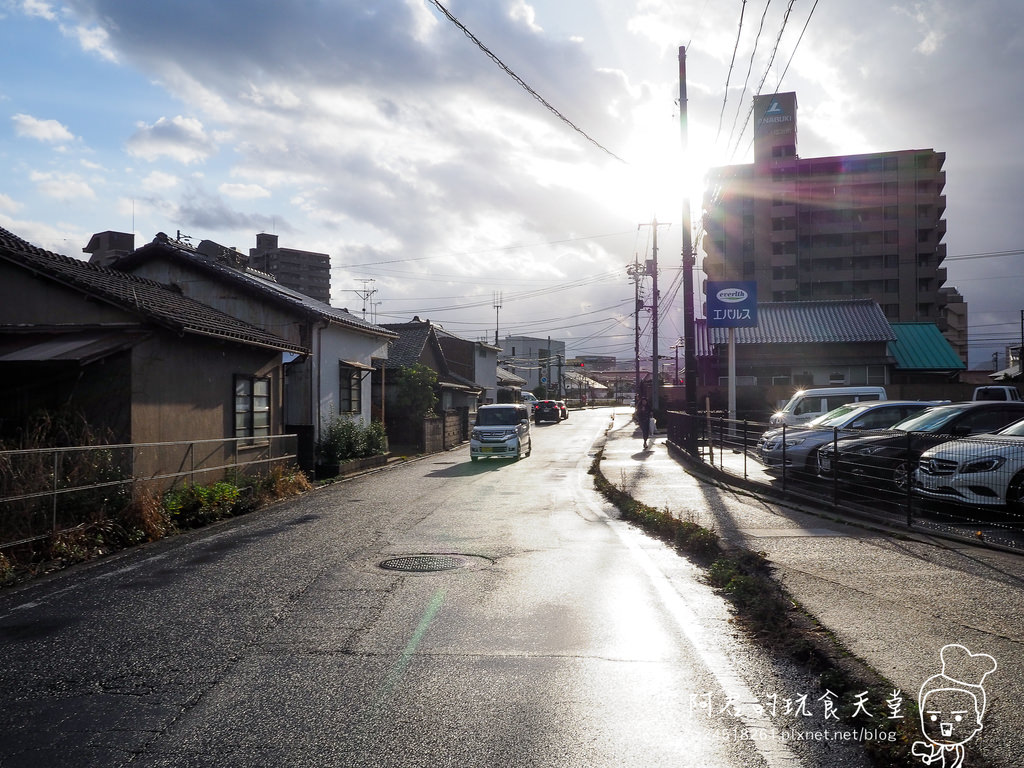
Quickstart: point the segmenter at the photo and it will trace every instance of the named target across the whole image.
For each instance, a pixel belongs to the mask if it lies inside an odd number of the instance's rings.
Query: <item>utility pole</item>
[[[686,431],[686,450],[693,455],[697,453],[696,431],[694,422],[697,414],[696,391],[696,357],[693,272],[695,264],[691,235],[691,216],[688,190],[684,187],[682,215],[682,252],[684,307],[684,349],[685,411],[690,415],[691,426]],[[681,142],[683,167],[680,176],[686,185],[691,170],[687,158],[688,145],[687,126],[686,54],[685,46],[680,46],[678,50],[679,62],[679,99]]]
[[[640,373],[639,358],[640,336],[640,322],[639,318],[640,312],[643,306],[640,296],[640,283],[642,271],[638,262],[638,255],[634,254],[634,264],[627,266],[626,270],[634,284],[635,290],[634,333],[635,336],[634,345],[635,386],[634,391],[636,396],[639,396],[640,386]]]
[[[502,292],[496,292],[492,295],[494,296],[493,303],[496,313],[495,338],[494,345],[499,347],[499,324],[498,319],[499,315],[499,311],[502,305]]]
[[[652,259],[648,264],[647,272],[652,278],[652,384],[651,405],[652,411],[656,411],[659,406],[660,363],[658,338],[659,292],[658,288],[657,235],[659,224],[656,217],[650,225],[653,231]]]

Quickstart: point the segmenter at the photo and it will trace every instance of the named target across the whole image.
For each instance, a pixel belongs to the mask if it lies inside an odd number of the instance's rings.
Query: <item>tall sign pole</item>
[[[685,46],[679,46],[679,99],[681,144],[683,164],[681,177],[684,185],[682,215],[682,244],[684,331],[684,356],[685,412],[695,419],[697,414],[696,375],[696,345],[693,272],[695,265],[691,232],[691,216],[689,194],[689,175],[691,170],[688,160],[686,67]],[[692,454],[697,453],[696,428],[686,429],[686,450]]]

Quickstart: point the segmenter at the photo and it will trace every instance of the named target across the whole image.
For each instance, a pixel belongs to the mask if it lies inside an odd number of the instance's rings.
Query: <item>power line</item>
[[[771,0],[767,0],[764,10],[761,17],[759,27],[756,35],[747,70],[742,91],[737,104],[736,112],[733,119],[733,124],[730,131],[730,136],[727,145],[731,143],[735,132],[743,102],[748,88],[750,76],[753,70],[755,58],[768,10],[771,4]]]
[[[792,10],[795,0],[789,0],[775,43],[763,76],[757,88],[757,94],[761,95],[761,90],[770,73],[772,64],[777,53],[783,33],[787,25],[789,16]],[[754,104],[752,102],[737,140],[736,145],[732,150],[731,157],[734,157],[751,118],[754,108]]]
[[[728,90],[733,69],[741,37],[746,4],[747,0],[742,0],[741,10],[734,47],[731,58],[726,80],[720,117],[715,141],[717,141],[721,133],[725,110],[728,99]]]
[[[482,51],[525,90],[549,110],[553,114],[592,144],[616,160],[625,163],[622,159],[606,148],[581,129],[541,96],[492,52],[437,0],[431,0],[432,4],[436,7],[455,25]]]

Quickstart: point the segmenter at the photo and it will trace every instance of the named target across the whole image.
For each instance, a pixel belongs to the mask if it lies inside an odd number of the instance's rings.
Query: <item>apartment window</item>
[[[270,378],[241,375],[236,375],[234,379],[234,393],[235,437],[270,437]]]

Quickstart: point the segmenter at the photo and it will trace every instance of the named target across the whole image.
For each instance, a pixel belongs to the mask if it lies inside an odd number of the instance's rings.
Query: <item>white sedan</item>
[[[1006,506],[1024,511],[1024,419],[995,433],[946,442],[925,451],[914,474],[915,490],[923,496],[967,505]]]

